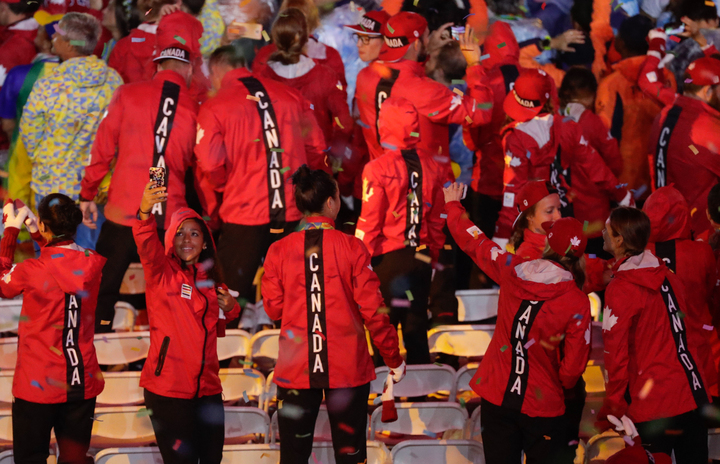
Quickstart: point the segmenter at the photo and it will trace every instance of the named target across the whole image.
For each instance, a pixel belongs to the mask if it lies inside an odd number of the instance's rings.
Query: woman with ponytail
[[[528,462],[553,464],[564,463],[570,446],[565,438],[568,420],[565,416],[564,389],[573,388],[585,369],[590,353],[590,302],[581,290],[584,280],[582,258],[587,242],[582,225],[574,217],[545,222],[541,225],[547,236],[541,259],[518,261],[501,249],[470,221],[460,202],[464,186],[455,183],[444,190],[447,226],[457,243],[487,275],[501,286],[497,325],[490,344],[477,372],[470,384],[482,398],[481,415],[486,463],[493,464],[520,462],[523,451]],[[564,344],[562,356],[557,350]]]
[[[14,400],[12,405],[14,461],[18,464],[44,462],[48,457],[51,433],[54,428],[59,450],[59,463],[92,463],[92,458],[87,456],[91,435],[96,397],[103,391],[104,383],[99,367],[94,346],[95,311],[102,270],[106,259],[90,250],[85,250],[74,242],[75,233],[83,218],[75,202],[63,194],[53,193],[43,198],[38,205],[38,218],[25,206],[9,200],[3,208],[4,235],[0,243],[0,298],[14,298],[22,293],[23,302],[18,329],[17,357],[12,390]],[[12,264],[18,234],[23,223],[42,246],[39,259],[28,259],[18,264]]]
[[[367,460],[366,438],[367,404],[370,382],[375,379],[374,366],[367,348],[365,326],[389,369],[394,382],[399,382],[405,374],[405,363],[400,355],[396,330],[390,323],[380,290],[380,283],[370,264],[370,255],[360,240],[336,230],[334,222],[341,204],[337,183],[324,171],[311,169],[304,165],[292,175],[296,205],[305,215],[305,227],[272,244],[265,259],[262,291],[265,310],[271,318],[282,321],[278,358],[273,381],[278,385],[280,448],[280,464],[306,464],[312,452],[314,425],[324,393],[331,425],[336,462],[340,464],[357,464]]]

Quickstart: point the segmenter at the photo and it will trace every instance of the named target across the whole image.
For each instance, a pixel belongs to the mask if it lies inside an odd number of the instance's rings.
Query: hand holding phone
[[[166,169],[163,167],[149,167],[149,175],[150,181],[155,183],[156,188],[159,187],[167,187],[166,178]]]

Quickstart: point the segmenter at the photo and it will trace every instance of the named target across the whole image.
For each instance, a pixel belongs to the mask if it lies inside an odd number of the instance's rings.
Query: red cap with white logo
[[[554,83],[550,77],[544,71],[537,69],[524,69],[516,80],[513,88],[506,96],[503,106],[505,113],[514,120],[520,122],[525,122],[530,120],[537,116],[542,110],[545,104],[552,96]]]
[[[583,226],[577,219],[568,217],[553,221],[544,222],[541,227],[546,231],[548,243],[551,249],[562,256],[573,255],[577,257],[581,257],[585,250],[587,243],[587,238],[583,230]]]
[[[372,36],[382,36],[382,28],[387,22],[390,16],[385,10],[368,11],[360,20],[360,22],[356,25],[345,25],[344,27],[354,30],[357,33]]]
[[[390,18],[382,29],[384,40],[379,56],[379,60],[390,62],[396,61],[402,59],[411,44],[422,37],[428,26],[427,22],[421,15],[411,12],[400,12]]]

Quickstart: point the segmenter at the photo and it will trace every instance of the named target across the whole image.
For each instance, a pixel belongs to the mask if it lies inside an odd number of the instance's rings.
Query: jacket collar
[[[248,69],[244,68],[240,68],[234,69],[226,73],[222,80],[221,84],[221,88],[225,88],[237,84],[237,80],[243,78],[252,76],[252,73]]]
[[[181,86],[181,88],[188,88],[187,83],[181,75],[175,71],[169,70],[158,71],[153,77],[153,80],[168,81],[175,83]]]
[[[312,224],[314,226],[310,228],[321,228],[320,226],[323,224],[327,224],[334,228],[336,223],[331,219],[327,217],[323,216],[309,216],[304,218],[308,225]]]
[[[720,119],[720,113],[705,102],[699,99],[682,95],[678,95],[676,102],[682,106],[689,109],[697,111],[698,113],[703,112],[707,113],[711,116]]]

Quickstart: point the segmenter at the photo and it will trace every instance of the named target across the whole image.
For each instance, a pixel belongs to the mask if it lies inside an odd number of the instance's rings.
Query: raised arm
[[[133,234],[138,250],[138,254],[144,270],[146,280],[150,280],[159,279],[166,260],[164,246],[158,234],[155,218],[151,213],[153,205],[167,200],[167,196],[166,187],[155,187],[155,183],[151,181],[147,184],[141,201],[139,213],[139,219],[133,225]]]

